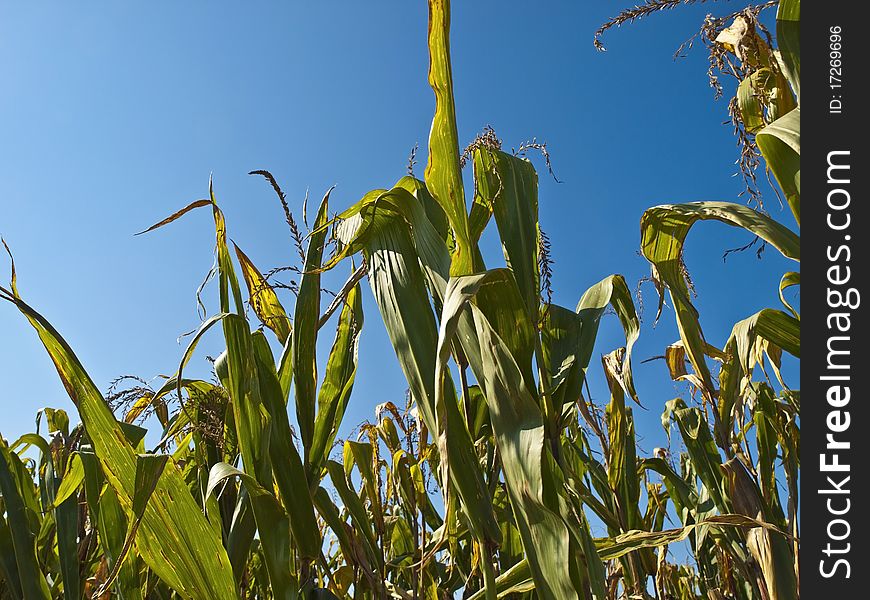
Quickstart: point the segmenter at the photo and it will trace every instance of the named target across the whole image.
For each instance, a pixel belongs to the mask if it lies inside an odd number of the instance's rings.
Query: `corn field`
[[[407,175],[335,214],[327,191],[306,233],[300,231],[277,180],[267,171],[255,172],[276,192],[300,256],[296,293],[283,295],[230,238],[216,189],[145,230],[167,227],[193,210],[212,212],[220,311],[206,318],[159,389],[138,383],[107,398],[51,322],[28,303],[14,266],[0,296],[33,326],[79,414],[44,408],[41,431],[0,441],[0,599],[93,598],[227,600],[242,598],[394,598],[398,600],[456,598],[793,600],[799,597],[798,483],[800,394],[781,375],[783,352],[800,358],[800,316],[783,291],[799,284],[800,237],[789,227],[746,202],[700,202],[654,206],[640,220],[640,248],[659,296],[658,319],[674,318],[680,338],[662,351],[672,380],[686,382],[692,393],[657,407],[643,400],[633,382],[632,349],[642,330],[631,285],[618,273],[592,283],[571,307],[555,305],[549,293],[552,271],[538,213],[538,173],[530,160],[504,151],[492,130],[461,151],[457,130],[451,66],[449,0],[429,0],[429,79],[436,101],[423,180]],[[748,157],[756,156],[800,224],[799,0],[779,0],[775,36],[764,36],[751,6],[714,30],[711,56],[740,78],[731,109]],[[749,232],[796,264],[776,283],[783,304],[746,316],[720,346],[706,341],[683,259],[683,244],[695,224],[711,219]],[[383,404],[356,435],[340,443],[339,430],[350,402],[372,402],[353,396],[363,311],[363,285],[369,285],[382,321],[409,389],[408,406]],[[680,455],[639,456],[633,409],[638,404],[662,413],[662,424],[685,448]],[[214,377],[205,381],[184,375],[203,334],[221,329],[226,348],[214,361]],[[604,349],[595,344],[600,321],[613,313],[624,331],[624,346]],[[611,394],[606,406],[595,405],[583,390],[592,372],[603,374]],[[351,274],[334,298],[321,292],[323,273],[339,269]],[[485,257],[479,242],[486,228],[496,229],[503,255]],[[146,445],[141,416],[152,414],[162,429],[156,445]],[[473,170],[473,187],[463,185],[463,169]],[[318,349],[328,349],[328,360],[318,370]],[[593,536],[592,522],[602,524],[606,537]]]

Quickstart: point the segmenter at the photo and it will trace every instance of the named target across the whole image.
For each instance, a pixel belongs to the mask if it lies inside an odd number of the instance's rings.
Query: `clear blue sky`
[[[279,206],[264,180],[246,175],[253,168],[274,172],[296,210],[308,188],[315,201],[334,183],[333,207],[346,208],[369,189],[388,186],[404,174],[410,148],[421,144],[417,174],[421,174],[434,101],[426,80],[426,2],[404,0],[387,2],[239,2],[3,3],[0,7],[0,231],[15,252],[22,295],[62,332],[102,390],[117,375],[134,374],[147,378],[174,372],[184,347],[175,338],[199,324],[193,292],[212,263],[213,231],[208,211],[200,211],[156,233],[134,238],[133,234],[206,193],[210,172],[233,238],[263,270],[292,262],[293,252]],[[713,103],[703,48],[675,63],[673,50],[698,29],[706,11],[729,10],[714,4],[684,8],[609,33],[607,54],[594,51],[591,35],[600,23],[630,2],[454,2],[452,46],[460,135],[464,144],[490,123],[509,149],[533,137],[548,143],[560,184],[541,173],[541,221],[555,248],[555,301],[572,308],[586,288],[612,272],[622,273],[632,285],[649,272],[638,252],[640,214],[654,204],[700,200],[736,200],[742,184],[733,175],[736,150],[723,101]],[[761,262],[749,251],[722,261],[722,251],[746,243],[750,237],[718,224],[700,224],[692,234],[685,254],[700,295],[697,301],[709,341],[721,346],[735,322],[766,306],[778,306],[777,278],[792,267],[770,248]],[[0,431],[9,440],[31,429],[39,407],[71,407],[37,336],[12,306],[0,306]],[[686,390],[669,382],[663,362],[639,364],[677,339],[671,310],[653,329],[654,291],[647,285],[642,337],[636,348],[636,382],[647,411],[635,410],[644,449],[665,444],[659,420],[664,402]],[[372,418],[374,406],[388,400],[401,404],[406,387],[368,291],[359,375],[345,425]],[[624,343],[615,317],[608,317],[599,340],[598,355]],[[192,373],[207,374],[205,355],[219,353],[220,336],[209,338],[193,360]],[[600,367],[594,366],[591,384],[596,401],[606,402]],[[792,219],[770,195],[767,207],[791,227]],[[214,287],[206,295],[211,312],[216,310]],[[337,289],[345,270],[328,281]],[[0,272],[6,281],[9,267],[4,258]]]

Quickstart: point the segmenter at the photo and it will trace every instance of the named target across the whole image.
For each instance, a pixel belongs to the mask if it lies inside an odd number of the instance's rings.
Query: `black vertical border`
[[[802,146],[802,305],[801,418],[802,434],[800,532],[801,541],[800,572],[802,597],[807,600],[869,598],[867,582],[870,572],[867,514],[869,510],[867,478],[870,472],[870,420],[864,374],[870,374],[865,303],[869,303],[867,266],[870,223],[863,206],[868,202],[866,181],[870,176],[865,138],[870,130],[866,116],[870,106],[864,94],[870,33],[864,17],[866,3],[854,0],[810,1],[805,4],[801,22],[801,62],[804,67],[801,88]],[[828,342],[830,335],[849,335],[849,376],[850,400],[847,406],[836,408],[827,403],[827,394],[832,382],[820,379],[833,373],[827,368]],[[832,462],[831,449],[826,449],[829,417],[834,410],[849,411],[850,426],[846,432],[836,434],[836,439],[850,442],[850,448],[836,452],[841,463],[850,464],[849,481],[843,485],[843,473],[822,472],[820,464],[822,453]],[[835,188],[846,188],[851,199],[847,211],[851,220],[848,230],[834,231],[828,224],[828,193]],[[839,185],[828,183],[828,156],[831,151],[848,151],[849,184]],[[840,27],[842,88],[831,88],[831,27]],[[862,295],[857,309],[830,307],[828,300],[829,290],[845,290],[852,286]],[[828,319],[832,312],[850,312],[851,331],[847,334],[829,330]],[[829,268],[835,264],[852,268],[850,282],[836,287],[828,281]],[[829,260],[843,244],[850,247],[851,260],[845,262],[845,250],[836,261]],[[830,572],[838,558],[846,559],[850,568],[841,563],[831,577],[824,577],[822,570]],[[832,99],[842,100],[842,112],[833,114],[829,106]],[[828,477],[849,493],[823,493],[834,488]],[[833,515],[830,509],[841,510],[848,505],[850,510],[841,516]],[[842,224],[845,215],[841,211],[831,217]],[[831,533],[838,538],[848,530],[848,537],[842,540],[831,539]],[[848,521],[848,529],[841,523],[831,523],[838,518]],[[844,195],[838,194],[834,201],[842,201]]]

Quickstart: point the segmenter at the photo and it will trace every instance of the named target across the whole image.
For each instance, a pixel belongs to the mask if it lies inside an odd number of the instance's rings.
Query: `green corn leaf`
[[[436,107],[429,138],[429,153],[425,176],[427,188],[443,209],[453,231],[456,241],[451,270],[454,274],[466,274],[472,271],[473,255],[460,166],[459,146],[453,90],[453,85],[449,38],[450,24],[450,0],[429,0],[429,19],[428,42],[430,60],[429,69],[429,83],[435,95]]]
[[[281,343],[285,344],[291,334],[291,322],[277,295],[272,287],[253,263],[242,251],[238,246],[234,244],[235,250],[249,294],[250,304],[255,313],[263,324],[275,333]]]
[[[304,269],[296,302],[292,350],[294,385],[297,419],[303,444],[303,458],[306,465],[310,463],[309,455],[313,441],[315,422],[317,374],[316,355],[316,344],[318,324],[320,313],[320,272],[327,231],[325,227],[328,217],[330,189],[325,195],[321,203],[309,241]]]
[[[263,400],[264,407],[270,416],[271,429],[269,449],[274,477],[281,494],[281,499],[288,517],[296,548],[302,558],[311,561],[318,557],[321,549],[321,538],[316,519],[312,500],[302,460],[292,441],[292,433],[281,387],[274,365],[274,361],[267,340],[261,332],[253,333],[254,359],[256,363],[260,394]]]
[[[327,458],[347,407],[355,378],[357,364],[358,342],[363,324],[362,294],[358,284],[349,293],[340,314],[336,335],[327,363],[323,380],[318,396],[318,406],[310,455],[309,455],[311,474],[318,474]]]
[[[405,176],[395,184],[394,189],[403,189],[409,192],[419,203],[423,209],[428,220],[440,238],[448,245],[452,244],[452,238],[450,234],[450,225],[447,219],[447,216],[443,209],[432,196],[426,186],[425,182],[410,176]],[[479,238],[479,232],[476,237],[475,239]]]
[[[356,465],[362,479],[365,495],[369,498],[370,510],[376,531],[382,535],[384,531],[384,517],[382,509],[378,480],[375,449],[376,441],[372,443],[355,442],[351,440],[347,440],[344,445],[344,453],[346,457],[349,453],[353,458],[353,462],[345,460],[345,467],[346,473],[352,464]]]
[[[606,408],[607,429],[609,436],[609,452],[607,464],[608,481],[615,495],[622,530],[639,529],[642,525],[638,507],[640,499],[640,481],[637,475],[636,440],[632,412],[625,404],[624,391],[618,381],[620,365],[617,351],[604,357],[604,369],[611,394],[611,399]]]
[[[775,120],[793,110],[796,106],[794,98],[788,88],[788,83],[778,69],[774,68],[763,67],[758,69],[739,83],[736,96],[739,110],[745,128],[748,133],[757,134],[765,126],[768,121]]]
[[[41,435],[34,433],[27,433],[19,437],[16,441],[11,444],[10,449],[14,451],[21,452],[26,450],[31,446],[36,446],[40,451],[44,460],[51,460],[52,453],[48,442]]]
[[[663,284],[670,292],[676,314],[679,331],[686,348],[687,355],[702,385],[702,391],[712,398],[713,386],[709,370],[704,357],[707,346],[701,328],[697,311],[691,301],[682,261],[683,244],[690,229],[698,220],[714,220],[745,229],[776,247],[784,256],[796,261],[800,261],[800,240],[796,234],[772,219],[746,206],[719,202],[699,202],[686,204],[657,206],[646,211],[641,220],[641,248],[644,255],[653,265],[655,279]],[[659,298],[659,315],[662,309],[663,297]]]
[[[17,455],[11,451],[4,440],[0,437],[0,492],[3,498],[7,517],[3,524],[4,531],[8,530],[6,546],[10,537],[17,573],[17,579],[21,587],[22,596],[26,600],[50,599],[51,595],[46,578],[40,567],[36,552],[36,542],[34,533],[30,527],[26,506],[19,488],[21,483],[15,473],[18,469],[16,463],[21,461]]]
[[[252,548],[256,531],[256,524],[251,505],[247,488],[243,487],[239,491],[228,531],[226,535],[226,545],[228,557],[233,568],[234,576],[238,582],[241,582],[249,563]]]
[[[800,100],[800,0],[781,0],[777,11],[776,32],[776,37],[783,70],[797,97],[799,103]]]
[[[773,365],[777,377],[781,380],[777,358],[783,349],[796,357],[800,358],[800,321],[785,312],[772,309],[765,309],[735,324],[725,348],[727,356],[731,358],[723,363],[719,376],[720,388],[717,403],[717,438],[721,446],[725,445],[735,417],[733,410],[744,383],[751,380],[753,367],[763,361],[763,353],[774,360]]]
[[[228,314],[223,320],[227,350],[224,356],[227,368],[228,387],[242,460],[252,477],[264,488],[272,484],[272,463],[269,451],[271,427],[271,419],[264,406],[260,392],[254,355],[253,342],[245,319],[235,314]],[[287,519],[282,510],[277,514],[271,502],[254,500],[252,494],[252,508],[259,532],[271,584],[276,594],[282,597],[290,597],[294,586],[289,577],[289,563],[290,541]]]
[[[377,550],[378,546],[375,534],[372,528],[372,524],[359,497],[349,486],[345,474],[344,466],[334,461],[327,461],[326,467],[333,485],[350,516],[356,530],[364,542],[364,547],[370,564],[380,566],[383,561],[381,553]],[[318,503],[319,508],[325,504],[323,500],[319,498]]]
[[[494,269],[487,272],[485,283],[480,286],[475,296],[476,305],[484,313],[493,329],[509,349],[514,360],[523,374],[524,381],[528,389],[535,389],[537,385],[533,373],[533,362],[536,341],[535,320],[528,311],[514,274],[510,269]],[[473,329],[470,323],[461,322],[459,326],[463,339],[472,334]],[[479,364],[480,360],[476,356],[480,349],[472,348],[468,355],[469,364]],[[462,344],[463,351],[472,344]]]
[[[587,372],[593,353],[601,318],[608,306],[612,307],[618,316],[626,336],[626,349],[617,380],[627,395],[640,404],[634,385],[631,364],[632,349],[639,335],[639,321],[630,291],[623,277],[619,275],[611,275],[588,289],[581,298],[576,312],[560,306],[552,304],[546,307],[541,329],[541,340],[544,359],[548,367],[551,393],[557,406],[572,407],[580,400]],[[585,406],[582,401],[577,406],[583,411]]]
[[[69,435],[69,417],[65,410],[46,407],[46,408],[41,409],[40,413],[45,415],[49,433],[61,432],[66,439]]]
[[[111,569],[114,563],[115,558],[119,556],[123,545],[127,522],[117,496],[110,485],[106,485],[105,478],[96,455],[88,449],[82,449],[78,452],[84,472],[84,486],[91,522],[97,524],[100,551],[107,561],[107,566]],[[124,600],[138,600],[142,598],[141,584],[138,572],[138,565],[131,561],[126,561],[121,564],[121,568],[112,591]]]
[[[611,394],[611,400],[606,408],[606,418],[609,441],[607,460],[608,482],[613,493],[620,525],[618,530],[611,530],[611,534],[645,527],[639,508],[641,489],[641,481],[638,476],[636,450],[636,440],[633,416],[630,408],[625,405],[624,391],[619,382],[622,369],[621,350],[617,350],[603,357],[604,370]],[[652,565],[654,558],[649,552],[638,552],[620,559],[624,574],[626,587],[635,590],[642,588],[647,573],[652,568],[645,568],[644,563]]]
[[[57,453],[42,454],[46,465],[43,491],[47,493],[43,502],[53,507],[56,529],[57,549],[65,600],[77,600],[82,595],[78,543],[80,524],[77,497],[72,494],[64,499],[60,499],[59,494],[63,483],[69,478],[76,484],[75,464],[72,457],[65,457],[65,450]],[[60,471],[65,460],[67,472],[61,477]],[[78,493],[82,478],[78,478],[74,495]]]
[[[800,225],[800,107],[799,106],[768,125],[756,134],[756,142],[769,167],[783,191],[798,225]]]
[[[601,317],[609,304],[614,309],[621,323],[626,339],[625,352],[620,370],[616,379],[627,395],[640,405],[634,385],[631,364],[632,349],[640,334],[640,323],[629,288],[622,275],[611,275],[588,289],[580,299],[576,311],[581,321],[580,337],[577,343],[577,351],[578,363],[584,374],[581,378],[580,385],[585,381],[585,372],[591,358]]]
[[[169,455],[139,454],[136,458],[135,490],[126,538],[120,552],[115,558],[112,570],[97,592],[96,596],[101,596],[107,592],[121,572],[124,561],[132,546],[147,505],[153,493],[169,459]]]
[[[244,317],[243,303],[239,285],[228,249],[225,219],[214,198],[214,191],[210,189],[216,233],[217,260],[219,272],[221,319],[227,349],[220,359],[220,370],[225,369],[225,386],[228,390],[242,460],[251,477],[264,489],[271,489],[273,475],[270,451],[271,417],[265,405],[260,385],[259,370],[254,349],[254,343],[247,321]],[[269,501],[251,495],[251,504],[258,530],[271,586],[276,597],[291,598],[298,586],[289,572],[290,548],[289,520],[281,509],[275,511],[276,498]],[[276,382],[275,390],[280,389]]]
[[[766,384],[756,384],[754,388],[756,398],[753,417],[756,429],[757,467],[757,477],[765,507],[765,517],[767,521],[772,523],[783,529],[787,529],[786,519],[780,502],[776,479],[777,446],[779,441],[777,435],[777,409],[772,390]]]
[[[779,285],[779,296],[782,303],[792,314],[796,319],[800,320],[799,312],[786,300],[784,293],[786,289],[793,286],[800,285],[800,272],[788,272],[783,275]]]
[[[140,555],[155,573],[187,599],[234,599],[236,595],[231,569],[225,551],[197,506],[176,466],[168,465],[158,483],[152,499],[145,511],[137,544]],[[102,396],[68,345],[43,317],[10,291],[0,287],[0,297],[14,304],[31,323],[45,346],[71,398],[77,407],[104,472],[122,504],[131,507],[135,486],[135,451],[122,432],[122,428],[106,405]],[[172,537],[163,535],[166,530],[176,532]]]
[[[583,322],[578,314],[571,310],[551,303],[546,308],[541,325],[541,342],[544,361],[548,369],[549,387],[555,405],[572,406],[580,397],[582,389],[582,381],[585,371],[579,364],[578,357]]]
[[[4,515],[0,514],[0,576],[2,576],[6,591],[13,600],[21,600],[23,596],[12,532]]]
[[[773,535],[784,535],[774,527],[768,524],[746,516],[737,514],[724,514],[710,517],[701,522],[695,523],[679,528],[661,531],[630,531],[611,538],[596,539],[596,546],[603,559],[610,560],[643,548],[653,548],[668,545],[685,539],[698,528],[708,526],[715,526],[719,528],[764,528],[770,531],[777,532]]]
[[[136,459],[135,490],[132,505],[132,515],[137,520],[141,520],[149,501],[166,466],[169,457],[167,455],[139,454]]]
[[[129,529],[129,521],[114,489],[109,485],[104,485],[98,497],[98,529],[101,533],[101,541],[102,550],[107,562],[107,566],[111,571],[116,573],[115,584],[113,591],[124,600],[139,600],[144,597],[141,590],[142,584],[137,567],[132,560],[124,561],[125,534]],[[99,470],[98,462],[88,459],[86,469],[94,468]]]
[[[449,484],[443,477],[449,477],[462,497],[468,499],[464,506],[478,535],[492,541],[499,540],[499,530],[492,513],[482,473],[474,451],[468,427],[459,411],[452,380],[444,384],[444,402],[436,404],[435,387],[432,375],[435,369],[437,330],[427,291],[443,289],[446,248],[424,213],[417,199],[405,190],[399,189],[369,194],[352,209],[344,213],[344,219],[359,218],[345,240],[348,248],[363,250],[369,269],[369,281],[395,351],[427,428],[434,432],[451,431],[449,438],[441,435],[442,443],[450,443],[450,448],[442,447],[444,466],[442,486]],[[409,222],[414,223],[413,236],[408,227]]]
[[[376,576],[372,569],[372,565],[368,558],[367,552],[372,551],[368,537],[362,531],[366,545],[364,550],[358,536],[353,528],[347,526],[338,509],[332,501],[327,491],[321,485],[314,494],[314,500],[319,514],[327,525],[333,530],[339,543],[343,556],[347,562],[361,569],[368,582],[373,589],[378,588]],[[346,496],[349,492],[346,483],[342,488]],[[352,502],[355,511],[359,508],[358,504]],[[332,573],[335,579],[336,573]]]
[[[293,358],[292,351],[293,339],[292,335],[283,346],[277,367],[277,374],[281,388],[283,401],[286,407],[289,400],[289,396],[292,385],[293,377]]]
[[[420,193],[419,182],[404,177],[392,190],[374,190],[365,195],[360,201],[337,217],[336,236],[343,244],[343,249],[325,264],[324,269],[331,268],[345,257],[364,250],[372,237],[379,229],[390,226],[395,221],[401,227],[409,229],[412,246],[416,252],[428,288],[437,310],[441,309],[451,264],[450,252],[442,234],[428,215],[433,210],[425,195]],[[415,189],[417,195],[413,194],[409,189]]]
[[[548,506],[553,492],[544,489],[546,467],[543,419],[538,403],[526,387],[521,374],[507,347],[495,332],[482,312],[469,302],[481,287],[500,279],[501,273],[491,271],[483,274],[451,278],[446,295],[439,336],[436,381],[444,377],[451,342],[457,331],[462,312],[467,305],[472,313],[479,341],[481,363],[474,372],[487,399],[495,440],[498,447],[515,517],[538,592],[544,598],[577,598],[568,561],[553,561],[547,558],[554,556],[571,557],[569,533],[555,506]],[[596,591],[603,598],[603,590]]]
[[[696,474],[702,482],[706,491],[721,514],[729,513],[731,507],[723,486],[722,461],[702,412],[697,407],[687,407],[681,399],[675,399],[666,403],[665,413],[672,415],[678,426]]]
[[[538,266],[539,242],[538,217],[538,183],[536,171],[529,161],[497,150],[478,148],[474,153],[475,180],[478,191],[484,202],[491,206],[499,232],[507,265],[513,272],[530,319],[537,320],[540,302],[540,276]]]
[[[219,484],[231,477],[237,477],[242,480],[251,502],[263,550],[272,591],[276,598],[295,598],[298,590],[298,582],[294,581],[289,568],[290,562],[289,543],[289,525],[287,516],[280,504],[272,493],[261,486],[256,478],[226,463],[217,463],[210,469],[205,496],[209,498]]]
[[[694,516],[698,501],[696,490],[680,477],[666,461],[660,458],[647,458],[640,461],[640,469],[656,471],[661,477],[666,487],[669,498],[674,505],[677,515],[683,525],[688,525],[695,521]]]
[[[495,580],[497,596],[498,599],[513,597],[514,594],[520,594],[535,591],[535,584],[531,574],[530,568],[527,560],[523,559],[499,575]],[[468,600],[483,600],[485,596],[485,590],[480,590],[470,596]]]
[[[737,342],[737,357],[745,373],[749,372],[752,366],[750,358],[754,350],[755,342],[759,338],[770,342],[800,359],[800,322],[790,315],[782,311],[771,309],[764,309],[754,315],[735,324],[731,337]]]

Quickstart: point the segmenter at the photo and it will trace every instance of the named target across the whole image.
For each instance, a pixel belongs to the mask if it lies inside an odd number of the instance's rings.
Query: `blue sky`
[[[0,6],[0,231],[15,253],[21,294],[62,332],[102,390],[118,375],[135,374],[148,379],[175,371],[184,346],[177,336],[198,326],[194,292],[212,263],[213,231],[209,213],[203,210],[146,237],[133,234],[206,193],[210,173],[233,238],[263,270],[292,262],[294,254],[279,206],[264,180],[246,175],[252,169],[271,169],[298,211],[307,188],[315,201],[334,183],[333,208],[345,208],[372,188],[388,186],[404,174],[410,149],[420,143],[418,174],[422,174],[434,100],[426,81],[426,2],[271,2],[5,3]],[[541,221],[554,246],[556,303],[573,307],[585,289],[610,273],[622,273],[633,286],[649,269],[637,253],[642,210],[655,204],[701,200],[736,200],[743,186],[734,175],[737,149],[726,119],[726,101],[713,102],[703,48],[675,62],[674,49],[697,30],[707,10],[724,10],[714,5],[685,7],[609,33],[607,54],[594,51],[593,30],[628,2],[473,2],[454,2],[452,45],[460,137],[465,144],[489,123],[510,149],[533,137],[547,142],[561,185],[546,176],[539,160]],[[751,251],[722,260],[723,250],[747,243],[749,236],[718,224],[699,224],[690,237],[685,256],[699,293],[697,303],[709,342],[722,345],[734,322],[777,302],[778,276],[794,267],[769,248],[760,262]],[[8,440],[30,430],[40,407],[72,407],[33,331],[12,306],[0,306],[0,430]],[[635,410],[645,451],[665,444],[659,419],[664,402],[686,391],[668,380],[663,362],[639,363],[678,339],[670,310],[654,329],[655,295],[646,285],[642,336],[636,347],[635,378],[646,410]],[[372,416],[377,403],[403,401],[406,386],[367,289],[367,316],[360,354],[360,370],[344,429]],[[599,339],[598,354],[623,344],[616,317],[608,317]],[[192,373],[207,374],[206,355],[219,353],[219,335],[207,339],[192,364]],[[595,366],[591,381],[594,399],[606,402],[601,369]],[[793,228],[793,219],[769,194],[767,208]],[[326,282],[336,290],[347,273],[343,267]],[[489,239],[489,265],[496,266],[500,255]],[[208,307],[216,311],[215,288],[208,288]]]

